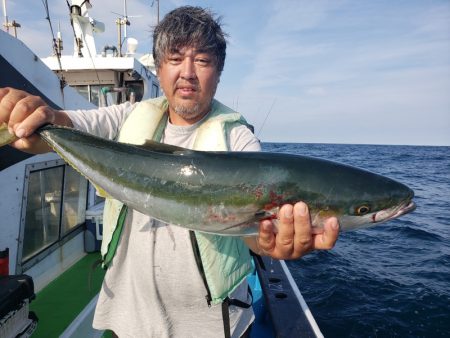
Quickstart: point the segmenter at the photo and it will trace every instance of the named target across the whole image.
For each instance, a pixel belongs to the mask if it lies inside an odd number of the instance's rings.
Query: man
[[[248,248],[257,254],[268,255],[277,259],[295,259],[315,249],[331,249],[338,237],[338,224],[335,218],[328,219],[322,234],[312,234],[307,206],[301,202],[280,207],[276,232],[271,220],[261,221],[258,237],[239,238],[201,234],[157,221],[134,210],[129,210],[118,201],[107,200],[104,217],[104,235],[102,250],[104,265],[108,268],[97,305],[94,321],[94,328],[111,330],[120,337],[214,337],[225,336],[240,337],[248,334],[253,317],[251,308],[244,305],[252,301],[247,293],[246,276],[251,270]],[[150,138],[166,143],[201,150],[260,151],[260,143],[251,132],[242,116],[213,99],[225,61],[226,43],[224,34],[219,24],[207,10],[186,6],[170,12],[155,29],[153,52],[158,75],[165,97],[150,100],[133,105],[127,104],[89,111],[56,111],[47,106],[41,99],[13,89],[0,89],[0,122],[7,122],[11,132],[20,138],[12,146],[30,152],[48,151],[48,147],[32,132],[46,122],[74,127],[102,136],[130,143],[141,143]],[[242,301],[237,307],[234,300]]]

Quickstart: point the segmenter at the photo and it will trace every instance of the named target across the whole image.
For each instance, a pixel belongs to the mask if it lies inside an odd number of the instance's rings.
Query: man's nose
[[[188,57],[187,57],[182,61],[181,77],[185,79],[194,79],[196,76],[194,60]]]

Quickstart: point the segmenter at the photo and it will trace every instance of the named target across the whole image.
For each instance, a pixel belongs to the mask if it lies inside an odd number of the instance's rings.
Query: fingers
[[[312,230],[308,208],[306,204],[302,202],[298,202],[293,206],[288,204],[283,206],[280,210],[279,216],[278,233],[275,238],[276,246],[276,250],[273,251],[277,256],[273,258],[290,259],[299,258],[312,250],[313,244]]]
[[[27,96],[18,101],[12,111],[8,125],[19,138],[26,137],[32,134],[36,128],[44,124],[53,122],[54,118],[53,110],[40,98],[35,96]]]
[[[294,242],[294,248],[293,257],[297,258],[311,251],[313,243],[312,228],[308,206],[303,202],[297,202],[294,207],[294,215],[295,219],[294,224],[295,233]]]
[[[34,135],[32,135],[28,137],[20,138],[10,144],[13,147],[19,150],[24,151],[28,153],[34,154],[38,154],[47,152],[50,150],[48,146],[40,139],[38,135],[32,134]]]
[[[294,224],[293,205],[285,205],[281,207],[278,215],[279,221],[277,225],[278,227],[278,233],[275,239],[276,241],[277,251],[281,256],[286,257],[291,256],[294,249],[294,235],[295,233],[294,228]]]
[[[39,105],[38,106],[39,102],[35,101],[26,106],[31,110],[33,110],[33,113],[14,125],[13,129],[17,137],[21,138],[30,136],[37,128],[47,123],[54,123],[55,118],[55,114],[53,109],[48,106],[44,105]],[[21,113],[23,114],[27,110],[23,110]],[[17,109],[21,109],[20,107]]]
[[[15,148],[30,153],[42,153],[51,150],[48,146],[33,133],[37,128],[46,123],[53,123],[57,117],[58,112],[47,105],[40,97],[31,95],[23,91],[11,88],[0,88],[0,123],[6,122],[10,133],[16,135],[19,139],[10,144]]]
[[[314,246],[313,244],[314,249],[327,250],[333,248],[338,238],[339,232],[339,225],[338,221],[336,217],[332,217],[327,219],[324,225],[324,229],[323,233],[314,236]]]
[[[55,117],[54,110],[47,105],[40,97],[34,96],[22,91],[9,88],[0,88],[0,122],[7,122],[9,131],[20,138],[30,136],[36,128],[46,123],[53,122]]]
[[[14,90],[10,88],[0,88],[0,122],[8,122],[10,118],[11,113],[13,110],[17,102],[24,98],[26,95],[26,93],[22,91]]]
[[[274,228],[271,220],[264,220],[260,222],[259,233],[257,240],[258,254],[263,255],[270,255],[273,251],[276,245]]]
[[[293,206],[289,204],[283,205],[278,213],[277,232],[272,231],[274,230],[272,221],[268,220],[261,222],[258,243],[259,247],[263,253],[277,259],[291,259],[300,257],[312,250],[313,243],[310,219],[307,205],[300,201]]]
[[[269,220],[265,220],[260,223],[260,229],[257,244],[261,254],[266,254],[277,259],[296,259],[314,250],[332,249],[337,240],[339,232],[339,227],[338,220],[334,217],[327,219],[322,232],[316,233],[313,229],[311,222],[308,206],[302,202],[298,202],[293,206],[288,204],[281,207],[278,214],[277,231],[275,234],[273,221]]]
[[[276,240],[278,251],[281,257],[298,258],[311,250],[312,245],[311,226],[307,204],[300,202],[293,205],[284,205],[280,210],[279,217],[280,221],[278,227],[279,231]]]

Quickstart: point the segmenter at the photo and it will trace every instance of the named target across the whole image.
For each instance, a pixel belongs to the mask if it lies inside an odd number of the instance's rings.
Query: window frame
[[[22,273],[43,260],[49,255],[82,232],[85,230],[85,220],[73,227],[73,228],[62,236],[62,211],[65,197],[64,192],[67,164],[61,159],[47,161],[29,164],[25,165],[25,172],[22,199],[22,204],[20,218],[20,229],[19,234],[17,255],[16,268],[18,274]],[[58,239],[50,244],[44,247],[35,254],[26,260],[22,262],[23,253],[26,217],[28,202],[28,195],[30,175],[35,172],[54,168],[63,167],[63,172],[61,184],[61,200],[58,230]],[[87,208],[88,197],[89,197],[88,189],[86,189],[86,196],[85,207]],[[88,185],[88,181],[86,179],[86,185]]]

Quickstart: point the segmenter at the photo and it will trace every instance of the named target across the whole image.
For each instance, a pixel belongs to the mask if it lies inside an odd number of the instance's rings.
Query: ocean
[[[450,337],[450,147],[322,144],[264,143],[262,148],[267,151],[292,153],[319,157],[363,168],[395,179],[409,186],[415,191],[417,208],[414,212],[392,221],[369,228],[339,234],[339,240],[331,251],[316,251],[299,260],[287,262],[290,270],[325,337]]]

